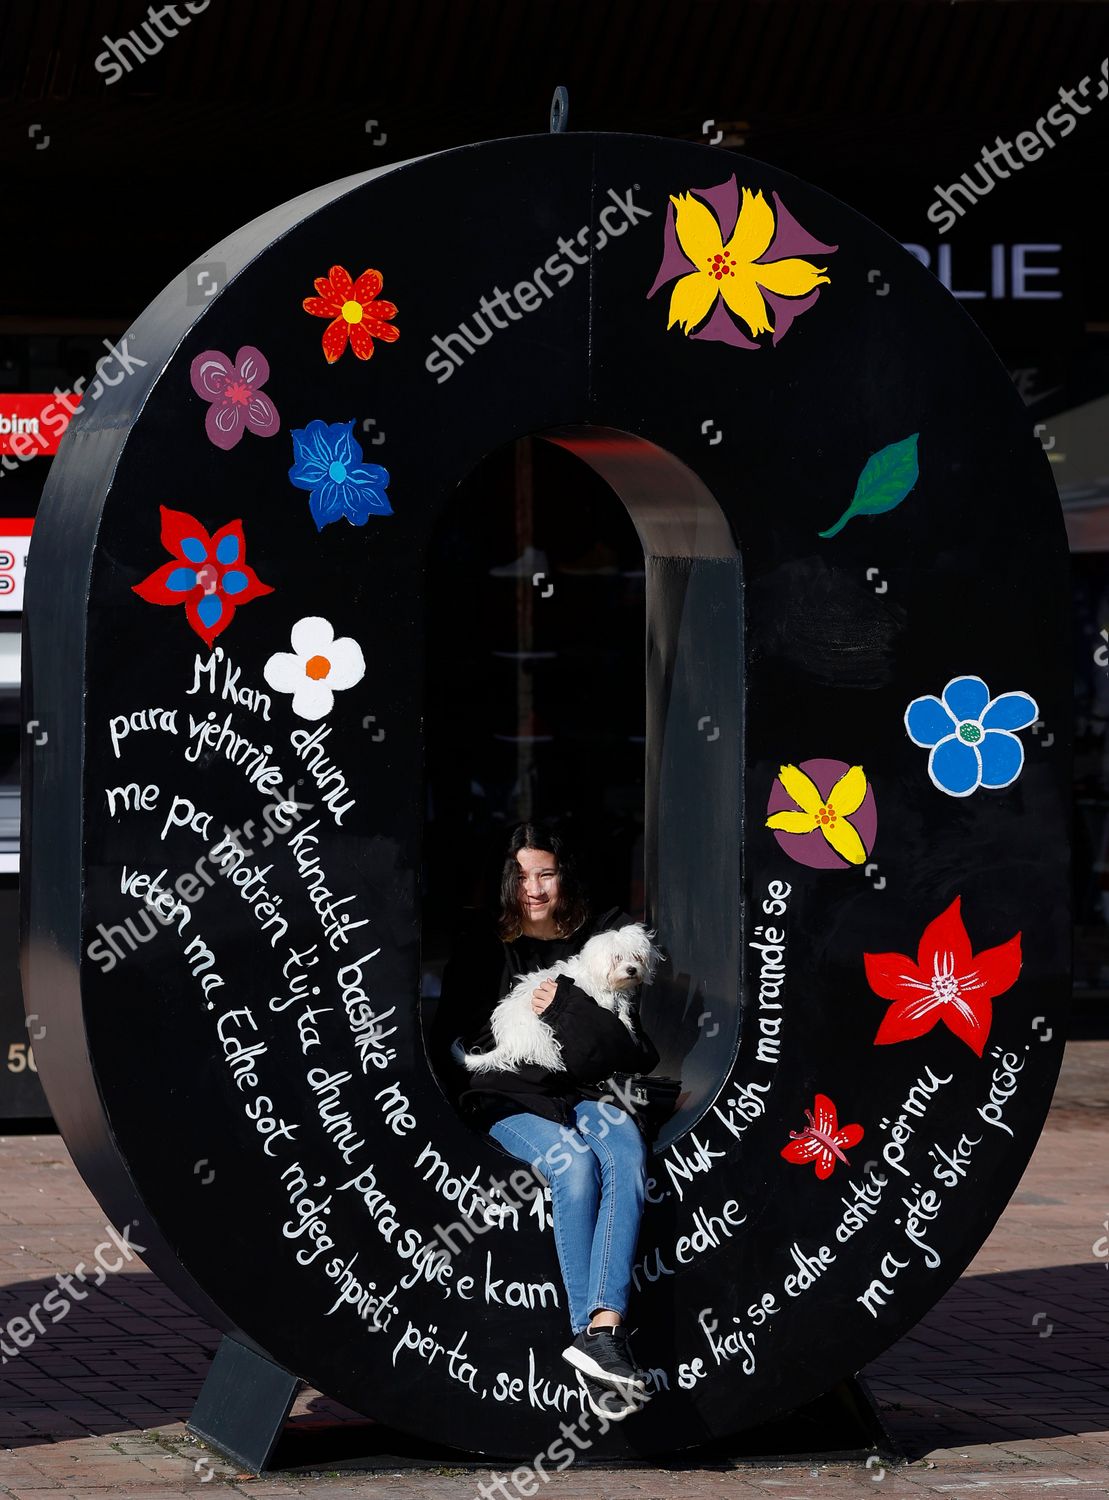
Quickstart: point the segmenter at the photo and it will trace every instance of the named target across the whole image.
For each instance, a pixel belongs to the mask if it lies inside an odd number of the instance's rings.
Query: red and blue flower
[[[161,541],[174,560],[164,564],[132,589],[147,602],[162,605],[184,605],[188,623],[209,647],[230,624],[238,607],[274,590],[260,581],[246,561],[246,546],[240,519],[228,523],[212,535],[191,515],[161,505]]]

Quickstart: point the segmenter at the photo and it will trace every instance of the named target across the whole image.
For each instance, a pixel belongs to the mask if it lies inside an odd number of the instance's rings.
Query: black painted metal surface
[[[1065,535],[1047,463],[1002,368],[939,283],[879,230],[827,196],[758,162],[664,139],[568,134],[500,141],[409,162],[321,189],[260,219],[209,253],[215,294],[197,307],[175,282],[136,323],[129,346],[145,364],[75,419],[54,465],[30,552],[25,679],[52,753],[29,758],[24,811],[25,995],[47,1030],[35,1049],[52,1110],[82,1173],[116,1222],[135,1221],[151,1267],[222,1330],[338,1399],[392,1426],[473,1451],[544,1452],[581,1405],[559,1356],[568,1332],[553,1242],[534,1205],[475,1211],[474,1190],[514,1165],[455,1119],[426,1067],[418,1003],[423,547],[437,514],[481,455],[527,432],[646,455],[646,512],[674,512],[666,526],[639,525],[649,560],[648,673],[647,903],[688,984],[660,986],[643,1011],[688,1090],[684,1113],[654,1161],[631,1316],[657,1391],[648,1411],[597,1439],[594,1454],[680,1449],[797,1407],[868,1361],[915,1322],[974,1256],[1018,1180],[1043,1121],[1059,1063],[1068,995],[1069,682]],[[935,781],[903,721],[910,703],[971,674],[1013,699],[1023,763],[1009,785],[956,796]],[[706,268],[728,249],[744,285],[787,275],[750,266],[794,258],[828,270],[812,306],[771,305],[776,344],[701,290],[692,338],[666,322],[674,280],[701,269],[671,249],[671,279],[652,297],[671,197],[694,192]],[[172,560],[160,537],[160,506],[187,513],[209,536],[241,520],[252,586],[210,649],[179,604],[153,604],[148,580]],[[291,484],[292,430],[352,425],[392,509],[316,527],[306,490]],[[300,306],[333,265],[381,271],[400,338],[324,361],[322,320]],[[317,720],[301,717],[279,664],[299,621],[320,617],[360,647],[365,669]],[[866,784],[837,793],[858,847],[810,807],[808,832],[768,829],[768,812],[806,812],[804,783],[781,767],[807,766],[823,807],[839,774],[861,765]],[[189,377],[201,353],[265,355],[235,378],[243,391],[208,402]],[[729,235],[728,182],[774,205],[771,246]],[[205,574],[180,597],[230,602],[227,558],[189,559],[183,522],[175,565]],[[300,653],[301,682],[321,683],[345,655],[314,636]],[[217,446],[206,413],[238,404],[242,439]],[[965,705],[946,736],[973,747],[987,732]],[[461,1199],[471,1211],[471,1242],[441,1253]],[[874,508],[827,537],[859,486]],[[919,478],[907,473],[904,444],[918,433]],[[151,903],[168,919],[144,936]]]
[[[256,1474],[267,1468],[280,1437],[282,1428],[296,1395],[299,1381],[270,1361],[225,1335],[218,1347],[189,1420],[189,1429]]]

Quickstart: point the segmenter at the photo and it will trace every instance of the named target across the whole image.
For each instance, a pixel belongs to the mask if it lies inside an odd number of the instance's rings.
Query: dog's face
[[[630,990],[653,981],[660,956],[659,951],[654,947],[646,930],[639,923],[597,934],[586,944],[590,964],[607,990]]]

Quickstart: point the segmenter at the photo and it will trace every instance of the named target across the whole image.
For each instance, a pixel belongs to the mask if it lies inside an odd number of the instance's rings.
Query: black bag
[[[631,1115],[648,1140],[652,1140],[660,1128],[673,1116],[682,1087],[680,1080],[667,1077],[643,1076],[625,1073],[616,1073],[607,1080],[607,1087],[616,1103]]]

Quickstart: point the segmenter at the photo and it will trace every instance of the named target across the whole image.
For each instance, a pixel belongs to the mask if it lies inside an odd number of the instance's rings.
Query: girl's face
[[[556,911],[560,894],[557,857],[552,852],[530,849],[520,849],[516,856],[519,873],[518,884],[521,913],[533,920],[540,920]]]

